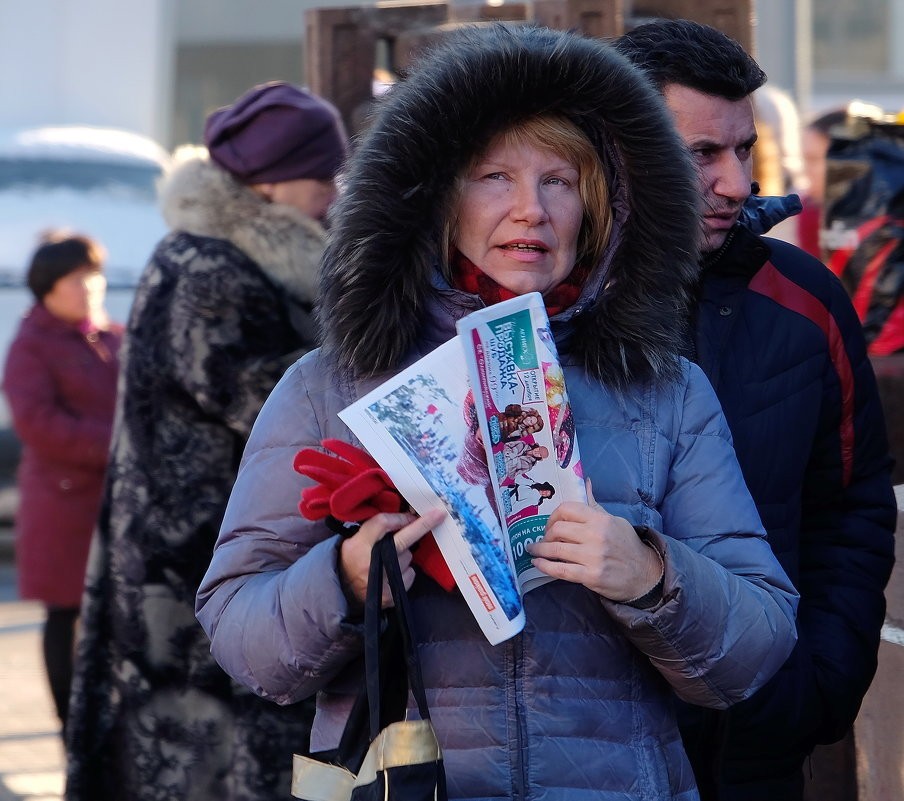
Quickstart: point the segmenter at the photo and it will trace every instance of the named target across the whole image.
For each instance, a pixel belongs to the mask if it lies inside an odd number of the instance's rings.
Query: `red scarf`
[[[517,293],[503,287],[457,250],[453,250],[452,256],[453,278],[453,286],[457,289],[478,295],[487,306],[515,297]],[[544,294],[544,301],[547,313],[551,317],[565,310],[575,303],[588,276],[590,270],[578,264],[563,281]]]

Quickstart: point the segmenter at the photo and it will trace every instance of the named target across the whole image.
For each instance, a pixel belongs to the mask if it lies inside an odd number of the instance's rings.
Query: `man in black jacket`
[[[687,707],[682,711],[682,734],[704,799],[800,801],[803,791],[803,762],[816,744],[839,741],[850,728],[876,669],[878,645],[885,612],[884,591],[892,566],[896,511],[882,410],[860,323],[840,282],[820,262],[792,245],[757,235],[738,219],[751,191],[752,151],[756,138],[751,93],[765,82],[767,76],[737,42],[707,26],[681,20],[644,24],[619,39],[616,46],[657,84],[698,167],[703,205],[701,215],[702,270],[693,324],[695,357],[714,385],[732,431],[738,458],[777,557],[801,593],[797,647],[781,671],[752,698],[723,713]]]

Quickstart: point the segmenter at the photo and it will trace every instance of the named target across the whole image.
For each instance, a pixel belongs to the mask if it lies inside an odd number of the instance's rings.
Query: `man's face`
[[[751,152],[757,137],[754,121],[752,101],[749,97],[734,101],[711,95],[678,84],[670,84],[665,87],[664,98],[674,118],[677,130],[684,140],[692,154],[698,170],[700,191],[704,201],[701,225],[701,249],[704,254],[718,250],[739,217],[743,204],[751,192],[752,166]]]

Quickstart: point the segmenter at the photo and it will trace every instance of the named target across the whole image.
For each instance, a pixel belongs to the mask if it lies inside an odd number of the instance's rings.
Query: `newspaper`
[[[564,500],[585,500],[579,454],[563,378],[540,295],[533,294],[506,301],[471,315],[459,324],[461,333],[343,410],[339,415],[385,470],[403,496],[419,515],[442,505],[449,514],[432,532],[462,595],[487,639],[495,645],[519,633],[524,625],[522,594],[551,579],[531,566],[525,543],[541,537],[549,514]]]
[[[522,593],[552,579],[531,566],[531,557],[524,546],[542,538],[549,515],[563,501],[587,501],[573,419],[565,388],[564,379],[541,294],[529,293],[468,315],[456,324],[464,349],[482,440],[487,455],[498,515],[507,535],[506,541]]]

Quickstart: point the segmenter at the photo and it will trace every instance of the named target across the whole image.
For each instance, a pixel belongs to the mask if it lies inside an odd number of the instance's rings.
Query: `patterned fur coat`
[[[286,368],[315,344],[313,304],[325,234],[319,224],[288,207],[268,204],[210,162],[202,151],[185,152],[161,188],[161,202],[171,233],[159,244],[140,282],[128,325],[108,478],[89,564],[67,741],[69,801],[210,801],[254,801],[289,797],[292,752],[307,748],[311,711],[305,706],[282,708],[258,698],[226,677],[209,655],[209,641],[193,615],[195,593],[206,569],[245,442],[261,405]]]

